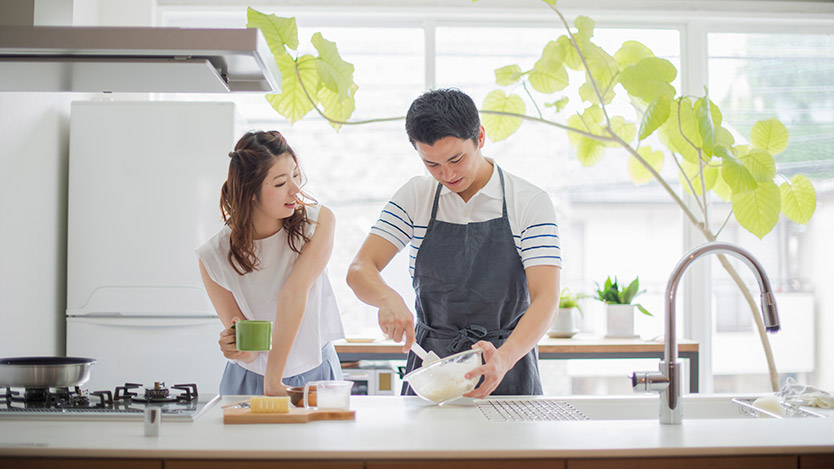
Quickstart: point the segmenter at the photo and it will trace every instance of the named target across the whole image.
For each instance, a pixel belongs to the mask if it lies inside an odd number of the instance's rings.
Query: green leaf
[[[686,182],[687,177],[694,188],[695,195],[701,196],[702,192],[701,170],[698,164],[693,164],[686,161],[681,161],[681,168],[684,172],[679,172],[679,178],[681,183],[688,193],[692,194],[690,187]],[[719,169],[705,164],[703,168],[703,186],[708,191],[712,189],[719,175]]]
[[[626,121],[624,117],[620,116],[614,116],[610,118],[612,131],[626,143],[630,143],[634,138],[636,134],[636,128],[635,124]],[[608,146],[617,147],[620,145],[615,142],[611,142]]]
[[[495,70],[496,83],[501,86],[507,86],[518,82],[522,75],[522,71],[519,65],[509,65]]]
[[[654,57],[653,52],[648,47],[637,41],[630,40],[623,43],[618,51],[613,55],[620,69],[637,63],[644,58]]]
[[[743,165],[730,158],[723,160],[720,170],[721,178],[729,188],[732,194],[736,194],[754,190],[758,185],[755,179],[748,169]]]
[[[543,57],[537,61],[534,67],[530,72],[528,78],[530,83],[535,90],[546,94],[550,94],[563,89],[569,85],[569,78],[566,70],[562,62],[552,59]]]
[[[635,157],[631,156],[627,163],[627,169],[634,184],[638,186],[646,184],[652,181],[654,177],[650,171]],[[650,146],[642,146],[636,151],[658,174],[661,170],[664,163],[664,155],[662,151],[654,151]]]
[[[632,299],[638,294],[639,284],[639,278],[637,278],[630,283],[628,287],[624,289],[620,295],[620,304],[630,304]]]
[[[603,143],[599,141],[574,132],[568,131],[568,137],[572,144],[577,151],[577,160],[584,166],[592,166],[598,163],[604,155],[605,147]],[[599,135],[600,129],[598,124],[594,119],[594,113],[595,106],[587,110],[581,117],[578,115],[572,115],[567,120],[567,124],[571,127],[587,132]]]
[[[619,80],[628,93],[641,99],[646,102],[651,102],[661,95],[674,96],[676,90],[669,84],[675,79],[677,72],[674,66],[667,60],[654,57],[649,57],[641,60],[636,64],[626,67],[620,75]]]
[[[732,190],[722,177],[717,177],[715,183],[712,188],[712,191],[722,199],[727,202],[730,202],[733,195],[733,191]]]
[[[791,181],[783,183],[780,187],[780,191],[782,204],[781,211],[791,220],[800,224],[807,224],[815,211],[816,205],[816,193],[809,179],[805,175],[797,174],[791,178]]]
[[[249,7],[247,10],[247,27],[260,29],[273,55],[277,56],[286,52],[285,46],[293,50],[297,50],[299,42],[295,18],[285,18],[279,17],[273,14],[267,15]]]
[[[280,94],[267,94],[266,98],[272,107],[281,115],[288,119],[291,124],[299,120],[310,111],[318,101],[317,90],[319,86],[318,73],[312,56],[308,55],[299,58],[298,63],[299,73],[296,74],[296,62],[285,52],[280,55],[276,55],[276,62],[282,75],[282,86]],[[300,74],[304,84],[313,102],[306,96],[297,75]]]
[[[340,99],[347,99],[352,98],[351,93],[354,84],[353,79],[354,66],[341,58],[339,54],[335,43],[329,41],[323,38],[321,33],[316,32],[310,40],[319,53],[316,64],[320,79],[322,84],[331,90],[338,93]]]
[[[691,102],[688,98],[672,101],[670,108],[670,116],[660,128],[659,136],[662,142],[671,150],[681,155],[689,163],[697,165],[698,161],[698,153],[696,148],[701,146],[701,139],[698,130],[697,122]]]
[[[552,103],[545,103],[545,107],[555,107],[556,112],[560,112],[568,103],[570,99],[566,96]]]
[[[326,87],[321,87],[318,93],[319,97],[324,108],[324,114],[336,121],[347,121],[350,117],[355,109],[355,101],[353,97],[359,86],[353,84],[350,94],[351,98],[343,99],[335,92]],[[339,130],[343,124],[335,122],[327,121],[334,129]]]
[[[482,115],[482,123],[490,139],[495,142],[505,139],[514,133],[522,125],[522,117],[488,114]],[[507,96],[502,90],[494,90],[488,94],[483,103],[482,108],[484,110],[506,112],[522,115],[524,115],[526,109],[523,101],[520,96],[513,94]]]
[[[772,230],[778,221],[781,207],[781,201],[780,190],[775,183],[769,181],[761,184],[754,190],[733,195],[732,200],[732,205],[735,217],[741,226],[761,239]]]
[[[772,155],[765,150],[758,148],[753,148],[745,155],[738,158],[750,171],[755,180],[759,182],[771,181],[775,177],[776,173],[775,161]]]
[[[588,67],[586,75],[590,74],[593,78],[600,91],[604,96],[606,103],[611,102],[607,97],[609,92],[613,93],[614,80],[618,73],[618,67],[615,59],[600,47],[590,42],[580,43],[580,48],[584,56]]]
[[[541,0],[545,3],[554,6],[556,6],[557,0]]]
[[[558,47],[560,47],[564,52],[564,61],[566,66],[571,69],[577,71],[583,70],[584,65],[583,65],[580,57],[576,49],[570,39],[567,35],[561,35],[556,42]]]
[[[579,16],[574,20],[574,25],[578,31],[574,35],[575,39],[580,43],[588,41],[592,37],[594,33],[595,21],[587,16]]]
[[[715,131],[715,143],[717,146],[719,145],[727,148],[732,147],[735,141],[733,136],[726,128],[722,127],[717,127]],[[714,124],[716,119],[713,119]]]
[[[650,103],[642,117],[640,127],[637,138],[641,141],[649,136],[668,119],[670,113],[671,99],[668,95],[662,94]]]
[[[715,144],[715,132],[713,124],[712,116],[710,112],[710,102],[707,96],[697,100],[694,106],[694,110],[702,143],[701,145],[702,151],[707,158],[713,156],[713,148]]]
[[[755,123],[751,131],[750,142],[754,147],[768,151],[771,155],[777,155],[786,149],[788,144],[788,132],[785,126],[777,119],[773,118],[766,120],[762,120]]]

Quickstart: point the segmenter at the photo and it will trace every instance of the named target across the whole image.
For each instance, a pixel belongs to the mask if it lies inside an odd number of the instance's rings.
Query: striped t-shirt
[[[561,266],[561,253],[558,227],[554,207],[547,193],[523,179],[504,171],[508,216],[516,247],[524,268],[540,265]],[[398,190],[386,205],[371,232],[389,241],[400,250],[409,245],[409,270],[413,278],[415,261],[427,229],[435,193],[438,182],[430,176],[419,176],[413,178]],[[488,183],[467,202],[446,187],[442,188],[438,203],[437,220],[457,224],[485,221],[502,217],[502,189],[497,167],[492,160],[488,159],[493,165],[493,172]]]

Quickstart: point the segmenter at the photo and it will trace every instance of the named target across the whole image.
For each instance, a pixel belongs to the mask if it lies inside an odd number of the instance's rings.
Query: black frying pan
[[[26,387],[30,388],[67,387],[77,386],[89,380],[92,365],[98,360],[89,358],[71,357],[17,357],[13,358],[0,358],[0,387]]]

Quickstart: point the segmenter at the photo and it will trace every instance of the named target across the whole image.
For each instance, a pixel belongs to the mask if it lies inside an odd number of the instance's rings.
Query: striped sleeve
[[[540,265],[551,265],[561,267],[562,262],[559,229],[552,203],[546,193],[542,193],[541,196],[535,197],[531,202],[522,219],[521,230],[517,245],[519,249],[522,262],[525,268]]]
[[[390,200],[383,209],[376,223],[371,229],[371,233],[375,234],[387,240],[397,247],[398,250],[402,250],[410,242],[414,235],[414,223],[402,203]]]

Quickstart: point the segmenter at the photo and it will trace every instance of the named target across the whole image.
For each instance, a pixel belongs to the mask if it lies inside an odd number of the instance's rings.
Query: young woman
[[[231,152],[228,176],[221,190],[220,206],[226,226],[197,250],[202,278],[209,297],[225,327],[218,344],[228,361],[220,386],[220,394],[257,395],[287,395],[285,386],[299,386],[311,380],[341,380],[340,362],[331,341],[344,337],[342,324],[332,288],[325,271],[333,246],[335,221],[331,211],[309,199],[302,191],[302,177],[296,154],[278,131],[246,133]],[[246,352],[237,350],[232,325],[240,319],[273,320],[272,350],[266,352]]]

